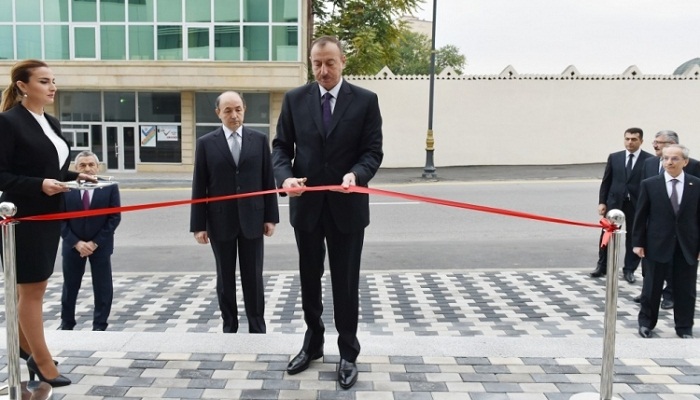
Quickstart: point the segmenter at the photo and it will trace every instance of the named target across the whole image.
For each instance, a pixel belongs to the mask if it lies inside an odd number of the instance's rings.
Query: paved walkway
[[[414,273],[363,273],[359,340],[364,348],[359,359],[360,381],[348,392],[337,387],[334,371],[338,358],[333,327],[329,319],[326,356],[300,375],[288,376],[283,369],[301,344],[304,329],[298,304],[299,283],[294,273],[266,274],[268,335],[221,334],[212,274],[116,274],[115,279],[115,302],[108,332],[91,332],[91,284],[86,278],[77,309],[79,323],[75,331],[56,331],[60,318],[60,280],[52,279],[47,293],[45,312],[47,339],[63,371],[75,384],[54,390],[55,399],[516,399],[568,399],[575,393],[599,391],[602,348],[604,280],[588,278],[584,272],[460,271]],[[625,399],[700,399],[700,348],[694,340],[675,339],[671,313],[663,311],[655,340],[637,338],[635,318],[637,306],[629,300],[640,288],[623,282],[620,287],[614,393]],[[1,357],[0,380],[6,380],[6,357]],[[333,301],[326,295],[326,308],[330,309]],[[243,319],[240,332],[248,331]]]

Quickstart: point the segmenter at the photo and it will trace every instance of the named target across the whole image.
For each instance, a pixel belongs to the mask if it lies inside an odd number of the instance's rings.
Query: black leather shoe
[[[69,325],[65,323],[61,323],[57,330],[73,330],[74,328],[74,326]]]
[[[646,327],[642,326],[640,326],[638,330],[639,335],[643,338],[650,338],[652,337],[652,333],[650,329]]]
[[[318,359],[323,357],[323,351],[321,350],[310,354],[303,350],[302,350],[290,361],[287,367],[287,374],[293,375],[301,372],[307,369],[311,361]]]
[[[91,330],[96,331],[104,331],[107,329],[104,327],[93,327],[93,329]]]
[[[636,279],[633,272],[625,272],[624,274],[624,278],[628,283],[632,284],[636,282]]]
[[[674,302],[671,300],[663,300],[661,303],[660,307],[663,309],[673,309],[674,305]]]
[[[606,275],[606,270],[602,268],[598,267],[595,270],[590,273],[589,274],[590,277],[596,278],[601,277]]]
[[[356,363],[341,359],[338,368],[338,380],[340,387],[347,390],[353,386],[356,382],[358,377],[358,371]]]
[[[688,333],[682,333],[684,334],[678,333],[677,334],[680,338],[687,339],[693,339],[693,335]]]
[[[632,298],[633,302],[637,303],[641,303],[641,294],[637,296],[636,295],[633,299]]]

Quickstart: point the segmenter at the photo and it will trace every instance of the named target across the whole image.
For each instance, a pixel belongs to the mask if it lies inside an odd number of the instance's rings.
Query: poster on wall
[[[178,126],[171,126],[167,125],[165,126],[157,126],[157,141],[173,141],[178,142]]]
[[[141,131],[141,147],[156,147],[156,126],[141,126],[140,133]]]

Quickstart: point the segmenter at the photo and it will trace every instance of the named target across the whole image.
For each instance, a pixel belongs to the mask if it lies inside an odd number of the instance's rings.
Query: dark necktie
[[[329,133],[331,124],[332,117],[331,106],[331,100],[333,96],[330,92],[326,92],[323,96],[322,106],[322,110],[324,129],[326,137]]]
[[[629,154],[628,159],[626,166],[626,170],[627,178],[629,178],[630,177],[632,173],[632,169],[633,163],[634,154]]]
[[[84,190],[83,193],[82,200],[84,209],[87,210],[90,208],[90,198],[87,190]]]
[[[680,181],[677,179],[673,179],[671,180],[672,186],[671,194],[670,198],[671,204],[675,214],[677,214],[679,209],[679,203],[678,194],[676,188],[676,184]]]
[[[659,165],[659,175],[663,174],[664,170],[663,166],[663,162],[664,161],[660,160]]]

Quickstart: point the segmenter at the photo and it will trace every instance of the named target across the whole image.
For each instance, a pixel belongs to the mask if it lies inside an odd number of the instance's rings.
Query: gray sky
[[[681,64],[693,58],[700,57],[700,0],[453,0],[437,0],[436,46],[440,47],[447,44],[456,45],[467,58],[466,74],[497,74],[510,64],[518,73],[559,74],[570,65],[574,65],[581,74],[618,74],[635,64],[643,74],[671,74]],[[423,10],[416,14],[420,19],[431,20],[433,0],[425,0]]]

